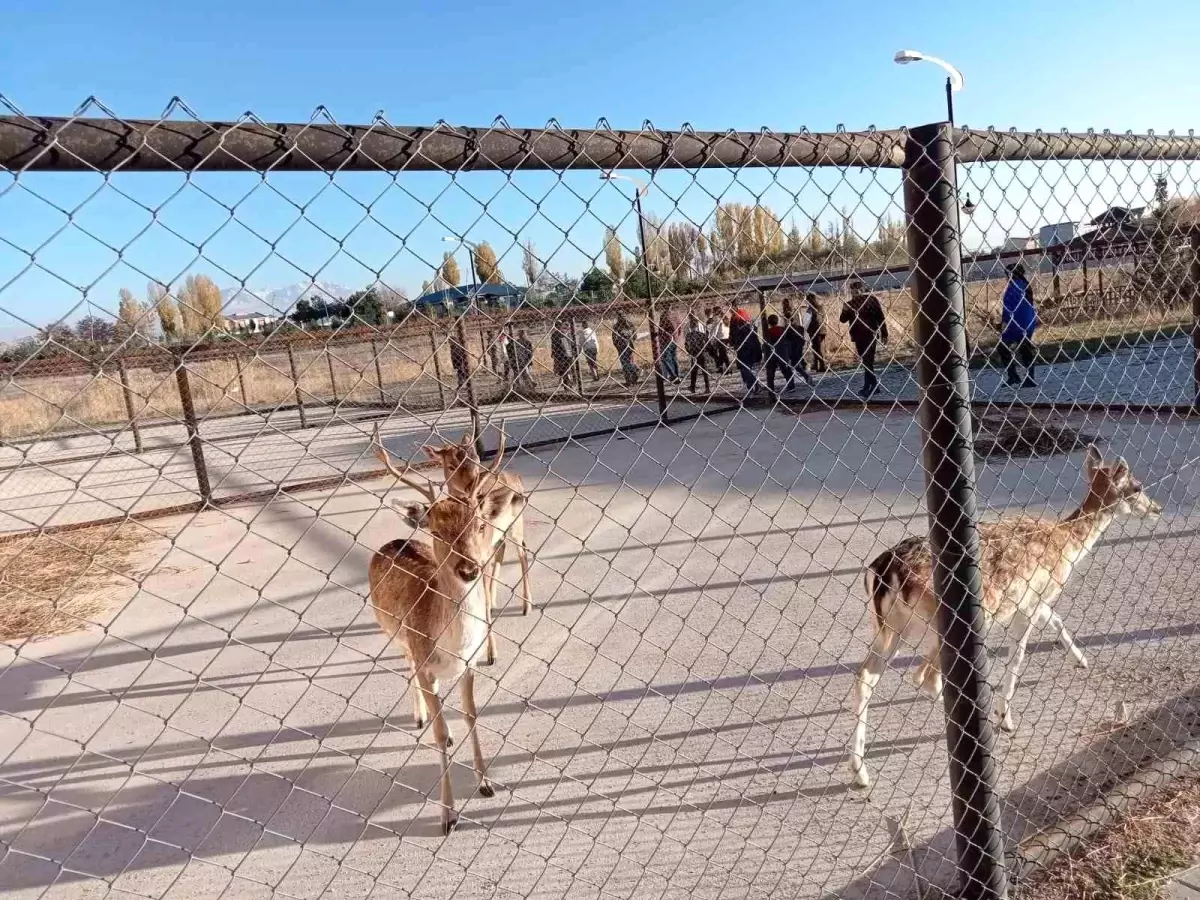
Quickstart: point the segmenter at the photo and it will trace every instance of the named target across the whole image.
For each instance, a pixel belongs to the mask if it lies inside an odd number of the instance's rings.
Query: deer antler
[[[381,439],[379,426],[377,422],[373,432],[372,447],[376,457],[382,462],[390,474],[402,483],[412,488],[425,497],[432,503],[436,500],[437,495],[431,480],[427,479],[424,484],[409,479],[407,472],[411,471],[408,465],[403,463],[398,466],[393,458],[384,446]]]
[[[498,440],[498,444],[494,460],[487,470],[489,475],[496,475],[500,468],[505,450],[506,440],[505,428],[504,427],[505,421],[501,420],[498,427],[499,435]]]

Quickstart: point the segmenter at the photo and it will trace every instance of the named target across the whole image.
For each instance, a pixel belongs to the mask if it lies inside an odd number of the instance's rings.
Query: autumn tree
[[[474,257],[476,275],[483,284],[502,284],[504,280],[499,265],[498,259],[494,250],[487,241],[479,243],[475,248]]]
[[[222,329],[224,325],[222,315],[223,301],[220,290],[212,279],[205,275],[188,275],[178,294],[178,303],[183,333],[189,336],[201,337]]]
[[[150,338],[152,333],[152,321],[148,306],[139,301],[130,290],[122,287],[119,291],[119,299],[116,329],[116,337],[121,340],[127,340],[133,337]]]
[[[622,246],[615,229],[610,227],[605,229],[604,256],[609,273],[613,282],[619,285],[623,282],[625,273],[625,259]]]
[[[527,241],[523,246],[522,268],[527,287],[532,291],[541,279],[543,271],[543,266],[537,255],[536,248],[532,241]]]
[[[438,279],[448,287],[456,287],[460,285],[462,280],[459,266],[453,254],[447,251],[444,255],[442,264],[438,272]]]
[[[174,341],[182,335],[182,322],[179,308],[164,286],[157,282],[150,282],[147,291],[149,304],[156,313],[164,339],[168,341]]]
[[[89,314],[79,319],[74,327],[74,336],[81,341],[94,344],[107,344],[113,342],[116,335],[116,327],[112,319],[106,316],[98,316],[94,314]]]

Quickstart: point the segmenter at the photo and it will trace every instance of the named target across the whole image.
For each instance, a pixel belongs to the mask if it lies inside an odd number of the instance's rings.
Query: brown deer
[[[475,450],[476,434],[464,435],[460,442],[439,447],[427,446],[422,449],[431,460],[442,465],[447,491],[453,496],[487,496],[487,509],[495,513],[491,520],[495,552],[492,564],[485,569],[485,586],[488,598],[489,622],[487,662],[494,665],[496,659],[495,643],[491,628],[496,592],[496,573],[506,557],[506,547],[511,544],[516,547],[521,571],[522,615],[528,615],[532,605],[529,583],[529,566],[523,515],[527,502],[522,480],[518,474],[500,471],[505,448],[504,422],[499,425],[499,439],[495,458],[489,467],[482,466]]]
[[[477,495],[439,497],[431,484],[411,480],[376,440],[375,452],[394,477],[420,493],[424,502],[395,503],[410,527],[428,531],[431,543],[412,538],[391,541],[374,553],[368,570],[372,606],[381,629],[401,646],[412,668],[415,685],[415,711],[418,727],[423,727],[428,714],[442,761],[440,792],[443,833],[450,834],[457,822],[449,772],[448,747],[452,745],[439,692],[439,681],[458,678],[468,725],[479,792],[487,798],[495,795],[487,775],[478,733],[474,685],[475,667],[488,639],[488,611],[482,575],[493,554],[488,498]]]
[[[989,627],[995,622],[1006,627],[1015,622],[1020,636],[1007,668],[996,703],[1001,729],[1013,733],[1011,702],[1032,631],[1049,625],[1061,646],[1079,668],[1087,668],[1087,659],[1052,608],[1074,568],[1091,550],[1118,514],[1157,515],[1163,508],[1146,494],[1123,457],[1107,465],[1095,445],[1089,445],[1086,456],[1087,494],[1079,508],[1061,521],[1014,517],[980,525],[984,615]],[[926,537],[909,537],[878,556],[865,570],[864,583],[876,630],[866,658],[857,675],[854,698],[855,728],[849,758],[856,787],[867,788],[871,779],[864,761],[868,707],[872,692],[901,641],[925,651],[924,660],[913,673],[912,682],[932,700],[941,695],[940,642],[936,621],[937,603],[932,584],[932,554]]]

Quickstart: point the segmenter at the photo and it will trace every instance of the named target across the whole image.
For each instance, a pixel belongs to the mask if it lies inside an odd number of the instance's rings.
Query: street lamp
[[[646,238],[645,218],[642,205],[642,197],[649,191],[649,185],[639,179],[609,170],[601,173],[601,179],[609,182],[624,181],[632,183],[635,187],[633,203],[637,215],[649,319],[656,393],[660,412],[660,421],[666,425],[666,413],[667,405],[665,385],[661,369],[661,350],[658,339],[657,317],[655,311],[652,283],[649,268],[649,256]]]
[[[930,62],[940,67],[947,72],[946,88],[947,117],[949,122],[953,127],[954,121],[953,94],[962,90],[965,84],[961,71],[951,64],[939,58],[914,50],[899,50],[894,57],[894,62],[901,65],[922,61]]]
[[[484,451],[479,423],[479,415],[473,385],[472,370],[468,368],[465,383],[469,413],[472,420],[476,456],[482,460]],[[475,303],[474,296],[478,283],[478,279],[475,269],[474,255],[479,246],[463,238],[454,236],[444,236],[443,242],[453,243],[465,245],[469,250],[472,284],[468,292],[468,313],[472,311]],[[457,340],[462,354],[467,354],[467,340],[462,315],[457,315],[455,325]],[[459,389],[463,386],[460,380]]]

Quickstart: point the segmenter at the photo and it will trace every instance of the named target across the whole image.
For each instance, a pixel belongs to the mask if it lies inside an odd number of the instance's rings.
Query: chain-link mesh
[[[128,123],[93,101],[70,120],[33,120],[12,105],[0,126],[0,327],[7,329],[0,380],[0,888],[13,897],[653,897],[884,896],[955,883],[956,843],[940,669],[929,527],[974,515],[967,505],[926,509],[926,479],[953,449],[936,438],[959,371],[975,447],[955,467],[978,491],[982,544],[947,530],[938,559],[980,561],[988,647],[999,737],[980,734],[1011,864],[1131,774],[1200,738],[1196,704],[1196,354],[1200,148],[1183,138],[958,133],[958,193],[931,228],[905,133],[795,135],[435,128],[341,127],[322,115],[306,126],[205,125],[177,104],[160,123]],[[931,246],[959,271],[919,271]],[[932,358],[939,334],[954,353]]]

